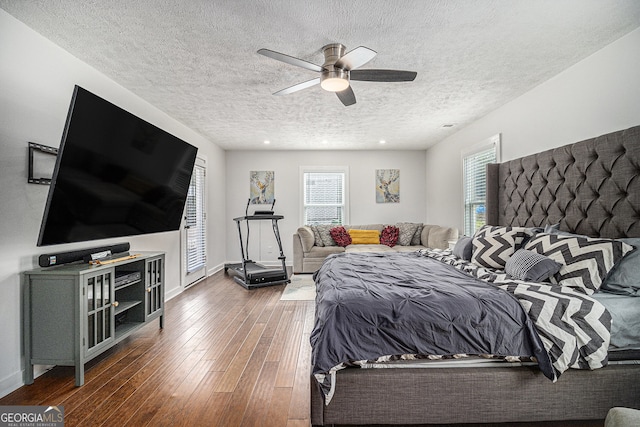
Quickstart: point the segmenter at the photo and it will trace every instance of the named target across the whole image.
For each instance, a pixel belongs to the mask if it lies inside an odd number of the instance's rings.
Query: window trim
[[[349,166],[300,166],[299,169],[299,224],[304,225],[305,223],[305,199],[304,195],[305,187],[304,174],[317,172],[322,173],[344,173],[344,211],[343,224],[349,224],[350,217],[349,200]]]
[[[462,192],[462,206],[463,220],[462,229],[465,235],[472,235],[474,230],[467,230],[466,188],[465,169],[465,159],[471,156],[491,148],[495,150],[496,163],[501,163],[501,134],[498,133],[461,151],[461,170]],[[486,203],[486,197],[485,199],[485,205]]]

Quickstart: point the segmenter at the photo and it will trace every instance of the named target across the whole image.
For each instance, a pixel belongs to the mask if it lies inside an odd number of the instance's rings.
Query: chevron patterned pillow
[[[485,225],[475,233],[475,237],[483,237],[507,234],[513,236],[515,243],[516,249],[520,249],[523,243],[524,243],[531,237],[541,230],[541,229],[526,227],[498,226]]]
[[[525,249],[544,255],[563,265],[555,275],[550,277],[550,282],[570,287],[590,295],[597,291],[608,274],[619,261],[628,253],[632,252],[634,247],[618,240],[540,233],[526,243]]]
[[[482,267],[494,269],[504,269],[507,261],[515,252],[515,243],[514,236],[508,232],[503,234],[487,236],[474,236],[472,240],[473,250],[471,259],[472,263]]]

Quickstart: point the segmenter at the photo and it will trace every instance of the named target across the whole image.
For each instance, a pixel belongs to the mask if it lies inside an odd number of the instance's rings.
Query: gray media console
[[[163,327],[165,285],[164,280],[164,252],[144,252],[127,257],[123,256],[117,260],[98,265],[78,263],[36,269],[24,272],[23,323],[23,333],[25,360],[25,384],[32,384],[34,380],[34,365],[58,365],[75,367],[75,384],[80,387],[84,382],[84,364],[108,349],[150,321],[159,318],[159,327]]]

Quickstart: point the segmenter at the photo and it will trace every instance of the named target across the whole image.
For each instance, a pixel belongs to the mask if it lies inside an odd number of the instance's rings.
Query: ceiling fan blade
[[[285,95],[299,91],[318,84],[320,83],[320,78],[316,78],[311,80],[300,83],[273,93],[273,95]]]
[[[398,70],[376,69],[366,69],[362,70],[356,70],[350,71],[350,80],[382,82],[393,82],[412,81],[417,77],[417,72]]]
[[[336,92],[336,94],[340,100],[344,105],[344,106],[348,106],[352,105],[356,103],[356,100],[355,95],[351,87],[351,85],[344,90],[339,92]]]
[[[347,70],[353,70],[367,63],[374,58],[377,54],[376,52],[364,46],[360,46],[344,54],[334,65],[335,67]]]
[[[313,71],[320,72],[324,71],[324,68],[322,67],[307,61],[267,49],[259,49],[257,53],[282,62],[292,65],[300,67]]]

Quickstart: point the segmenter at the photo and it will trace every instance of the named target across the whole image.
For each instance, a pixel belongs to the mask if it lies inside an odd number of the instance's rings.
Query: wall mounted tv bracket
[[[31,142],[28,142],[28,149],[29,152],[28,157],[28,183],[48,185],[52,184],[51,183],[51,178],[36,178],[33,176],[34,164],[34,154],[36,151],[42,153],[57,156],[58,152],[58,148],[43,145]]]

